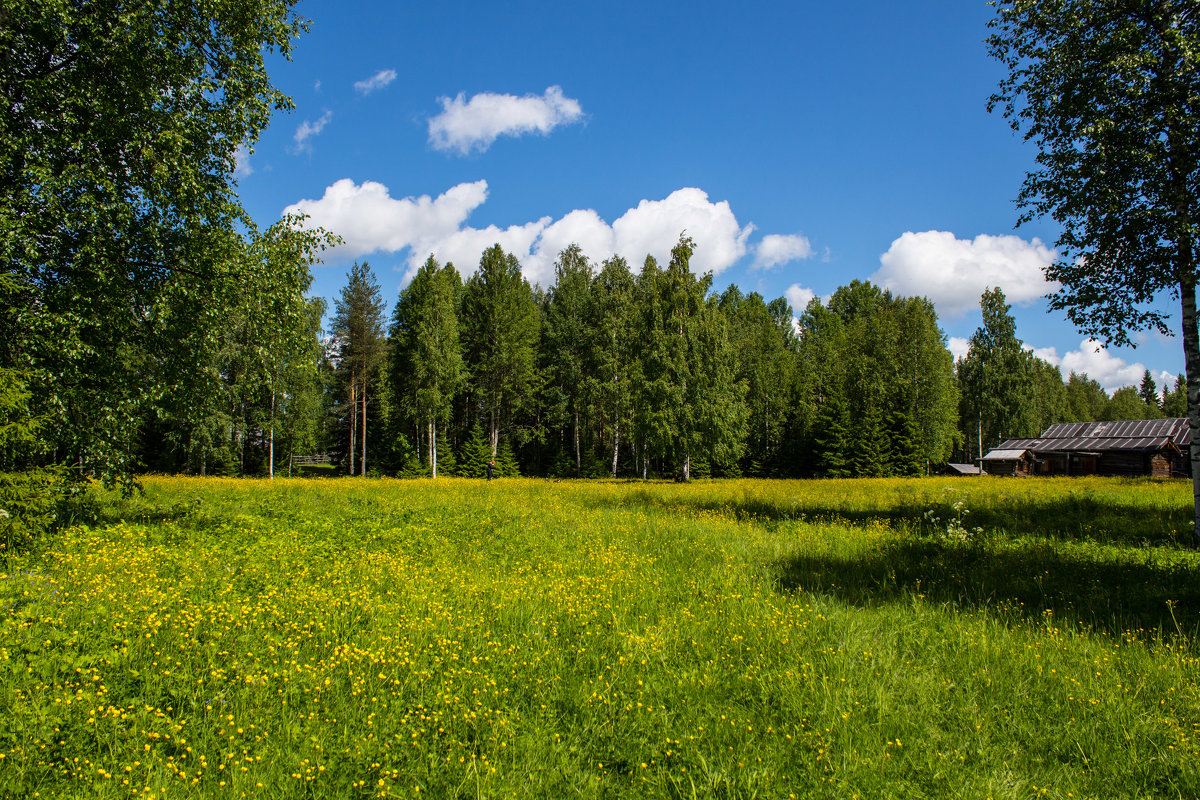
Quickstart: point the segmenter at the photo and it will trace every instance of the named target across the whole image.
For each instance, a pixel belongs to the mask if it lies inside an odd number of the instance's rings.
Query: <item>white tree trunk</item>
[[[611,476],[614,480],[617,476],[618,461],[619,445],[619,423],[614,423],[613,440],[613,448],[611,470]]]
[[[498,451],[498,419],[497,412],[493,411],[491,414],[490,423],[491,428],[490,433],[491,456],[494,461]]]
[[[1200,332],[1197,327],[1196,288],[1194,280],[1182,281],[1180,287],[1182,310],[1182,319],[1188,403],[1188,414],[1191,435],[1190,458],[1192,473],[1194,512],[1192,544],[1200,549]]]
[[[271,418],[269,442],[269,477],[272,481],[274,477],[274,433],[275,407],[276,395],[274,385],[272,388],[271,411]]]

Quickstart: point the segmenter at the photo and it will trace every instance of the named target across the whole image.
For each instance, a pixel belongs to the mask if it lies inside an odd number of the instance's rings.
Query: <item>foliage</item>
[[[1016,334],[1015,323],[1002,290],[995,287],[984,292],[981,298],[982,324],[971,337],[968,354],[957,363],[958,378],[962,391],[962,419],[968,438],[975,438],[975,448],[966,448],[973,456],[980,448],[984,451],[996,446],[1002,439],[1037,435],[1036,422],[1030,400],[1033,386],[1029,358]]]
[[[572,244],[562,251],[555,263],[555,284],[548,294],[541,343],[545,357],[547,383],[563,396],[562,410],[572,431],[573,473],[578,478],[582,473],[581,426],[594,385],[594,339],[604,334],[599,328],[592,288],[594,274],[590,263],[578,245]]]
[[[348,442],[347,462],[350,474],[367,475],[368,400],[383,400],[379,372],[385,358],[387,347],[384,335],[384,305],[377,280],[368,263],[353,263],[339,298],[335,302],[335,313],[330,322],[330,331],[334,344],[338,380],[345,403],[343,421],[346,425]],[[357,471],[355,466],[356,440],[360,448]]]
[[[252,0],[224,5],[3,2],[0,15],[0,273],[15,276],[20,289],[0,306],[0,368],[15,368],[29,375],[32,414],[48,421],[41,434],[47,449],[56,449],[60,460],[83,463],[110,479],[130,476],[138,420],[160,408],[175,375],[201,362],[193,345],[203,343],[237,270],[244,214],[233,197],[233,170],[238,149],[251,147],[273,110],[290,107],[290,100],[271,85],[264,65],[267,52],[289,55],[292,40],[303,29],[290,0]]]
[[[1017,203],[1024,209],[1021,221],[1051,215],[1062,231],[1057,243],[1059,260],[1047,268],[1046,277],[1060,284],[1050,303],[1064,310],[1079,329],[1107,343],[1132,344],[1131,333],[1150,327],[1167,334],[1167,312],[1157,301],[1165,294],[1179,299],[1193,441],[1191,456],[1195,496],[1200,497],[1200,342],[1195,292],[1200,266],[1200,138],[1200,17],[1192,0],[1152,0],[1119,4],[1097,0],[998,0],[988,42],[990,52],[1008,70],[988,108],[1000,108],[1013,127],[1039,148],[1038,167],[1027,174]],[[1200,547],[1200,502],[1195,507],[1195,544]]]
[[[1168,392],[1165,386],[1162,405],[1164,416],[1168,418],[1181,418],[1187,416],[1187,383],[1183,376],[1178,375],[1173,388]]]
[[[1107,403],[1100,419],[1105,420],[1138,420],[1150,418],[1158,418],[1157,409],[1151,410],[1141,398],[1137,390],[1130,385],[1116,390]],[[1154,413],[1153,417],[1147,415]]]
[[[1038,167],[1027,175],[1018,202],[1025,211],[1022,221],[1049,214],[1062,228],[1057,262],[1047,270],[1047,278],[1062,283],[1051,304],[1065,310],[1080,330],[1118,344],[1132,343],[1128,335],[1149,325],[1167,333],[1164,312],[1151,304],[1162,291],[1195,295],[1197,227],[1200,222],[1200,117],[1193,104],[1200,85],[1200,17],[1186,0],[1157,0],[1121,5],[1095,0],[1000,0],[990,24],[989,50],[1008,72],[989,104],[1039,148]]]
[[[64,494],[63,477],[60,470],[51,469],[32,469],[19,472],[0,472],[0,557],[7,557],[30,547],[47,533],[56,520],[58,506]]]
[[[465,284],[463,299],[463,326],[465,359],[471,380],[470,388],[483,415],[492,457],[498,452],[501,433],[515,427],[517,413],[533,403],[536,380],[536,349],[540,334],[540,319],[530,285],[523,278],[516,258],[496,245],[483,252],[478,269]]]
[[[825,476],[884,475],[895,469],[923,471],[925,462],[942,463],[949,457],[956,434],[958,391],[954,378],[953,364],[931,303],[923,298],[899,298],[867,282],[854,281],[836,291],[826,307],[814,299],[800,318],[798,410],[793,425],[808,426],[807,443],[816,449],[816,472]],[[904,442],[895,441],[898,428],[889,429],[892,411],[910,420],[895,423],[913,436]],[[900,444],[904,454],[893,451]],[[805,447],[793,439],[792,446]]]
[[[454,474],[462,477],[479,478],[486,477],[488,464],[492,457],[491,449],[486,435],[477,422],[471,428],[457,455],[457,468]]]
[[[1108,397],[1098,382],[1084,374],[1078,374],[1072,371],[1069,376],[1066,386],[1067,400],[1067,415],[1063,421],[1074,422],[1096,421],[1101,419],[1108,401]]]
[[[389,353],[391,386],[395,404],[402,409],[417,433],[418,448],[435,478],[443,454],[450,451],[440,449],[439,425],[448,421],[453,398],[466,377],[459,335],[458,307],[461,282],[457,271],[451,263],[442,268],[431,254],[401,294],[393,311]],[[445,470],[453,474],[452,457]]]

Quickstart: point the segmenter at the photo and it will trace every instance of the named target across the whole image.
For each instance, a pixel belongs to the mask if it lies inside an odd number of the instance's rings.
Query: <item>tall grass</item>
[[[1196,638],[1200,557],[1184,548],[1190,496],[1185,485],[1137,480],[705,482],[687,485],[604,482],[151,479],[144,499],[105,498],[105,520],[69,531],[48,551],[10,563],[0,586],[0,795],[54,797],[920,797],[1200,797],[1200,667]]]

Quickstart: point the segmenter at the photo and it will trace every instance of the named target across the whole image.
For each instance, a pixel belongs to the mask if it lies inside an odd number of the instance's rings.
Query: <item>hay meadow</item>
[[[1108,479],[1014,480],[699,481],[688,484],[525,480],[274,480],[146,478],[143,493],[126,498],[96,490],[89,511],[34,553],[8,557],[0,572],[0,797],[91,798],[504,798],[915,798],[1184,798],[1200,796],[1200,555],[1188,550],[1190,484]]]

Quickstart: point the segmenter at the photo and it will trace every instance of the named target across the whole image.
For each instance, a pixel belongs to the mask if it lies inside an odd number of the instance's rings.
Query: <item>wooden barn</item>
[[[1089,475],[1183,477],[1190,475],[1189,445],[1190,431],[1187,418],[1174,419],[1052,424],[1038,439],[1008,439],[983,457],[983,466],[987,473],[997,475]]]

